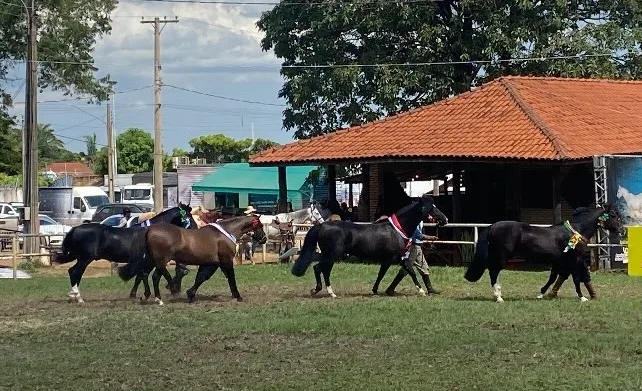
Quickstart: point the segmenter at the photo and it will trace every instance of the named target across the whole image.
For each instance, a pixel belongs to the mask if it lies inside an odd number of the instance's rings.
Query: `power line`
[[[239,102],[244,103],[263,105],[268,106],[285,107],[285,105],[281,104],[270,103],[264,102],[247,100],[234,98],[218,95],[207,93],[185,88],[172,85],[168,84],[162,84],[165,86],[176,89],[197,94],[216,98],[226,100]]]
[[[90,99],[93,97],[84,96],[80,96],[75,98],[66,98],[50,100],[38,101],[38,103],[55,103],[68,102],[86,100]],[[139,87],[126,90],[122,91],[115,91],[114,94],[121,94],[148,89],[153,86],[149,85],[147,86]],[[14,102],[14,104],[23,104],[26,102]]]

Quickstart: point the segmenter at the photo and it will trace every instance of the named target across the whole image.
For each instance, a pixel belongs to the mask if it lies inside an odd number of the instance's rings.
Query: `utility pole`
[[[38,200],[38,138],[37,115],[37,30],[35,0],[31,0],[31,5],[27,9],[27,27],[28,31],[25,100],[25,133],[23,137],[23,199],[25,207],[24,212],[24,218],[29,223],[24,225],[26,234],[35,234],[39,233]],[[25,253],[30,254],[40,253],[38,238],[27,237],[25,241]]]
[[[111,109],[111,104],[107,102],[107,114],[106,129],[107,133],[108,153],[108,194],[110,202],[115,202],[114,185],[114,161],[113,138],[112,132]]]
[[[141,24],[154,24],[154,118],[154,168],[153,172],[154,184],[154,210],[158,213],[162,211],[163,207],[163,156],[162,141],[161,118],[161,102],[160,104],[162,82],[160,76],[160,37],[161,31],[160,24],[173,23],[178,23],[177,17],[173,20],[169,20],[165,17],[161,21],[159,17],[155,17],[154,20],[142,20]]]

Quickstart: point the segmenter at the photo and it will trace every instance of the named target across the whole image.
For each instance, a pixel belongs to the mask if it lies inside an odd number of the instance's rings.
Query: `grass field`
[[[581,304],[575,297],[570,280],[562,289],[558,300],[536,300],[534,296],[547,275],[542,272],[501,272],[505,303],[494,303],[486,274],[478,284],[467,283],[460,268],[432,268],[435,286],[445,292],[439,297],[417,297],[408,278],[401,283],[399,297],[373,297],[368,293],[378,270],[373,266],[336,264],[333,274],[333,287],[340,298],[332,300],[323,291],[317,299],[307,295],[314,279],[310,269],[304,278],[294,278],[286,265],[237,266],[237,280],[245,302],[239,303],[230,297],[228,286],[220,272],[202,286],[196,304],[186,304],[184,295],[173,301],[164,289],[166,306],[142,305],[128,300],[130,285],[110,276],[84,279],[81,289],[86,304],[68,303],[65,294],[70,289],[64,268],[38,270],[32,280],[0,280],[0,389],[5,390],[316,390],[628,390],[642,390],[642,280],[611,273],[593,273],[599,300]],[[385,289],[393,277],[392,269],[381,287]],[[195,273],[193,269],[185,282],[190,285]]]

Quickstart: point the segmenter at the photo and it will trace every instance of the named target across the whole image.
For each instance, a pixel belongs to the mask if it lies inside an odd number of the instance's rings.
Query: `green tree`
[[[38,137],[39,159],[40,166],[53,162],[78,161],[78,155],[66,149],[64,142],[57,137],[54,133],[54,130],[47,124],[38,124]]]
[[[287,101],[283,125],[299,139],[334,131],[345,126],[359,124],[468,91],[470,87],[502,75],[533,75],[634,78],[642,75],[642,60],[640,45],[642,38],[642,3],[636,0],[574,1],[544,1],[500,0],[496,1],[450,0],[419,2],[391,2],[387,0],[362,0],[305,5],[288,5],[286,0],[263,14],[256,25],[266,34],[260,45],[264,51],[272,50],[285,66],[334,64],[345,66],[329,68],[283,68],[281,72],[286,81],[278,94]],[[572,56],[580,53],[590,55],[607,53],[611,56],[535,61],[498,61],[517,58]],[[443,63],[452,64],[416,66],[381,66],[359,67],[350,64]],[[473,60],[491,60],[491,63],[474,63]]]
[[[94,98],[101,101],[106,100],[114,84],[108,75],[97,79],[95,73],[98,69],[94,66],[93,51],[96,39],[111,32],[111,21],[110,14],[116,3],[112,0],[40,0],[36,2],[38,34],[38,59],[39,77],[38,81],[40,89],[49,88],[62,91],[66,96],[75,93],[88,95],[90,100]],[[6,105],[0,105],[0,111],[4,111],[11,102],[11,97],[5,92],[6,86],[3,82],[8,71],[17,64],[12,60],[25,60],[27,48],[26,12],[22,0],[4,0],[0,14],[0,88],[0,97],[4,98]]]
[[[194,149],[190,156],[194,157],[205,158],[209,162],[227,163],[228,162],[245,162],[249,160],[249,156],[271,147],[279,145],[279,144],[269,140],[261,139],[256,139],[253,144],[250,138],[239,140],[235,140],[222,134],[202,136],[191,140],[189,145]]]
[[[12,121],[5,117],[0,113],[0,144],[2,147],[2,153],[0,153],[0,172],[10,176],[21,174],[22,168],[22,158],[21,154],[22,146],[22,136],[20,130],[14,127]]]
[[[150,133],[138,128],[130,128],[118,135],[116,142],[118,158],[118,173],[133,173],[148,172],[153,170],[154,152],[154,142]]]
[[[84,136],[86,147],[86,152],[80,152],[79,155],[83,161],[89,165],[94,170],[94,164],[98,150],[97,151],[96,133]]]

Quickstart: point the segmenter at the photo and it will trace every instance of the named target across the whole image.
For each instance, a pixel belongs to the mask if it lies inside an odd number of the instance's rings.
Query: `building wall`
[[[185,204],[189,204],[193,207],[202,206],[206,207],[204,204],[204,196],[203,192],[195,191],[192,190],[192,185],[200,180],[220,166],[216,165],[179,165],[177,169],[178,195],[178,200]]]

